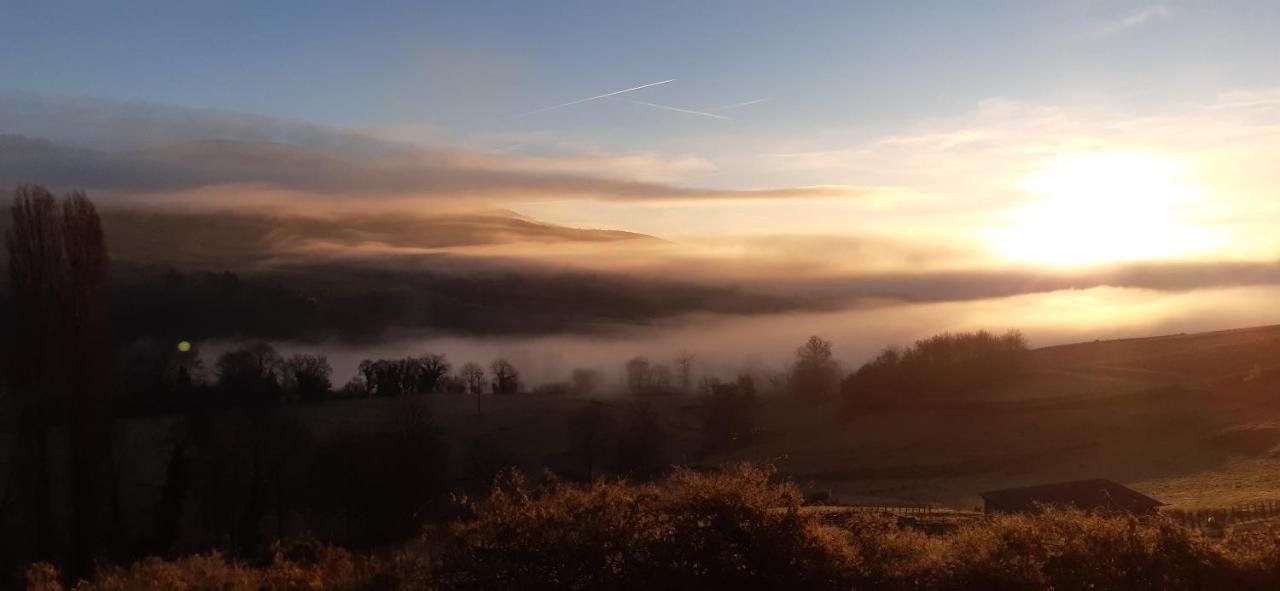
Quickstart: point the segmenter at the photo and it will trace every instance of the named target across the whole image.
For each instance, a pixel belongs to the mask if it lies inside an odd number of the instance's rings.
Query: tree
[[[382,397],[393,396],[398,396],[410,391],[413,382],[410,371],[410,364],[405,360],[364,360],[359,364],[358,371],[365,379],[366,388],[369,395]]]
[[[472,362],[468,362],[462,366],[459,372],[459,377],[465,385],[467,393],[479,394],[483,391],[485,383],[485,377],[484,370],[476,363]]]
[[[191,343],[182,348],[173,342],[145,339],[131,343],[119,353],[114,373],[118,391],[123,399],[130,407],[130,412],[154,413],[169,413],[186,410],[193,401],[194,392],[206,385],[206,376],[198,345]]]
[[[86,574],[95,554],[103,550],[116,515],[110,399],[111,361],[108,345],[106,299],[108,256],[100,220],[95,207],[81,191],[66,195],[60,206],[51,193],[42,186],[23,185],[16,188],[11,209],[12,225],[6,237],[16,316],[14,327],[17,346],[10,374],[19,398],[20,495],[33,530],[30,541],[37,557],[46,558],[51,550],[50,468],[46,434],[54,415],[65,411],[70,489],[71,560],[76,573]]]
[[[492,388],[494,393],[499,394],[513,394],[519,392],[519,373],[511,363],[505,359],[499,358],[490,363],[490,369],[493,376]]]
[[[21,460],[19,490],[23,507],[17,514],[30,517],[28,537],[35,559],[48,559],[52,552],[52,500],[47,430],[51,421],[63,374],[56,363],[61,359],[59,333],[63,319],[58,312],[63,294],[64,254],[56,201],[44,187],[24,186],[17,187],[11,209],[12,223],[6,242],[9,255],[9,270],[16,312],[14,342],[19,344],[15,349],[10,373],[19,407],[17,459]]]
[[[253,403],[273,403],[279,401],[282,392],[281,373],[283,362],[275,349],[265,342],[255,342],[223,353],[216,362],[218,378],[217,387],[230,399],[247,401]]]
[[[622,427],[617,437],[617,466],[619,471],[635,478],[650,479],[660,474],[667,465],[665,439],[659,416],[649,401],[636,401],[628,406],[625,412]]]
[[[748,440],[754,432],[756,400],[753,383],[749,376],[738,377],[737,383],[722,383],[717,380],[708,380],[704,385],[704,394],[698,410],[703,430],[713,447],[728,447],[740,445]]]
[[[630,392],[635,395],[639,395],[646,394],[651,392],[650,371],[651,366],[649,361],[646,357],[639,356],[631,359],[625,364],[626,381],[627,387]]]
[[[998,336],[986,331],[971,333],[945,333],[917,341],[904,349],[890,347],[842,381],[841,390],[846,409],[908,405],[950,397],[967,396],[985,389],[1002,386],[1024,375],[1028,358],[1027,342],[1020,332],[1012,331]]]
[[[840,379],[840,365],[833,359],[831,343],[817,336],[811,336],[807,342],[796,350],[796,363],[792,368],[789,385],[792,394],[798,398],[814,401],[824,401],[830,399],[838,390]]]
[[[598,379],[598,375],[595,370],[582,368],[575,368],[571,375],[572,391],[576,396],[585,397],[593,395],[596,390]]]
[[[651,367],[649,373],[649,392],[656,394],[665,394],[673,392],[673,376],[669,366],[658,364]]]
[[[609,439],[613,436],[614,423],[606,405],[592,399],[587,405],[575,413],[570,419],[569,432],[571,447],[574,453],[582,459],[586,477],[589,481],[594,478],[596,468],[599,464],[598,460],[605,450]]]
[[[282,375],[286,391],[301,401],[313,401],[320,400],[327,396],[332,388],[331,378],[332,369],[324,355],[295,354],[282,363]]]
[[[448,373],[451,367],[444,354],[428,354],[420,358],[413,360],[416,380],[414,391],[418,393],[432,393],[441,391],[443,385],[441,381]]]
[[[694,358],[693,354],[686,350],[682,350],[675,356],[674,361],[676,376],[678,380],[678,384],[682,392],[689,392],[692,385],[692,366]]]

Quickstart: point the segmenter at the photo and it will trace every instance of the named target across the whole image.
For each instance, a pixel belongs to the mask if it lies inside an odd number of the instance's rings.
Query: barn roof
[[[1028,505],[1034,503],[1049,505],[1070,505],[1086,508],[1108,505],[1130,509],[1142,507],[1152,508],[1164,505],[1164,503],[1110,480],[1104,479],[1088,479],[1026,487],[1004,489],[983,492],[979,494],[986,502],[997,505]]]

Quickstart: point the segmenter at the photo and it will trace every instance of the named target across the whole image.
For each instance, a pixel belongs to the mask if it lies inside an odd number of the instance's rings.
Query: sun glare
[[[1060,158],[1045,168],[1026,177],[1020,185],[1026,190],[1039,195],[1038,199],[1012,212],[1007,225],[990,233],[990,243],[996,252],[1007,259],[1062,266],[1074,266],[1147,259],[1164,259],[1184,256],[1207,248],[1213,241],[1209,231],[1186,220],[1185,207],[1195,199],[1195,188],[1181,180],[1182,164],[1178,160],[1139,154],[1095,154]]]

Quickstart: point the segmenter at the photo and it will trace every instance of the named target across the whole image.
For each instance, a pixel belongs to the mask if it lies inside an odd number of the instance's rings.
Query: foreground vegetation
[[[216,553],[170,560],[150,558],[126,567],[102,567],[92,579],[72,586],[76,590],[173,589],[545,589],[780,588],[803,589],[1280,589],[1280,533],[1274,531],[1210,539],[1163,519],[1052,510],[1037,516],[1002,516],[931,534],[900,525],[889,517],[866,515],[840,527],[825,526],[801,510],[801,495],[794,485],[776,482],[769,470],[744,466],[711,475],[682,469],[653,484],[604,483],[571,486],[550,478],[534,486],[518,473],[502,474],[485,500],[458,499],[459,518],[447,525],[426,529],[417,540],[393,551],[363,555],[320,544],[277,545],[273,557],[261,563],[233,562]],[[63,589],[54,567],[38,563],[27,571],[29,589]]]

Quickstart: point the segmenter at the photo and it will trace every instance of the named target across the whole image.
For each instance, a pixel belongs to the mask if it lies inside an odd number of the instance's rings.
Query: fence
[[[824,525],[843,526],[847,524],[850,518],[858,515],[873,514],[898,516],[921,517],[934,514],[936,510],[932,505],[841,505],[835,506],[823,507],[817,511],[818,518]]]
[[[1267,520],[1280,517],[1280,501],[1260,501],[1238,504],[1228,508],[1193,510],[1173,509],[1162,511],[1164,515],[1185,527],[1204,530],[1224,527],[1229,525],[1255,521]]]

